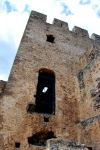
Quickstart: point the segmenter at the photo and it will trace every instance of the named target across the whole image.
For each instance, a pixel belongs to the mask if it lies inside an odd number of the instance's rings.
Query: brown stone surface
[[[90,145],[95,149],[99,150],[100,148],[100,86],[99,88],[100,80],[100,57],[99,53],[100,53],[95,47],[93,52],[93,47],[89,53],[91,53],[87,56],[92,56],[92,58],[90,59],[88,59],[88,65],[80,72],[82,73],[83,71],[83,76],[81,81],[78,82],[82,83],[83,81],[83,88],[82,86],[79,92],[80,93],[79,106],[80,118],[79,116],[81,123],[81,128],[79,134],[80,141],[82,142],[82,141],[88,145]],[[83,61],[86,56],[88,55],[86,54],[83,59]],[[81,131],[81,136],[80,134]]]
[[[7,81],[0,80],[0,97],[2,95],[5,88],[6,82]]]
[[[4,140],[2,135],[0,133],[0,150],[4,150]]]
[[[85,144],[79,145],[79,143],[77,143],[63,139],[58,138],[56,139],[51,139],[47,141],[47,145],[46,150],[87,150],[89,149],[85,147],[87,146],[83,145]]]
[[[99,150],[100,141],[99,136],[100,138],[100,124],[99,117],[100,113],[99,100],[99,93],[100,85],[99,80],[100,76],[100,42],[98,41],[99,37],[94,34],[91,40],[88,36],[88,32],[85,30],[78,27],[74,27],[73,31],[68,31],[68,24],[59,20],[55,19],[52,25],[45,22],[46,16],[42,14],[32,11],[29,19],[18,50],[8,81],[5,88],[3,97],[1,98],[0,107],[1,107],[0,111],[2,118],[1,122],[3,125],[3,129],[1,128],[0,134],[3,135],[3,143],[5,147],[5,150],[15,150],[16,148],[22,150],[41,150],[47,147],[40,146],[41,140],[46,140],[52,137],[47,138],[46,134],[53,132],[55,137],[67,139],[81,143],[93,148],[93,150]],[[48,114],[33,112],[31,113],[27,112],[30,103],[34,108],[36,104],[36,96],[38,79],[39,69],[44,68],[51,70],[55,73],[55,98],[55,114]],[[30,143],[35,140],[29,141],[30,138],[35,138],[33,137],[37,135],[41,135],[37,137],[38,146],[36,146],[36,143],[30,144]],[[47,36],[51,34],[54,39],[54,43],[47,41]],[[46,117],[50,120],[48,122],[44,122],[44,117]],[[86,137],[86,131],[89,134]]]

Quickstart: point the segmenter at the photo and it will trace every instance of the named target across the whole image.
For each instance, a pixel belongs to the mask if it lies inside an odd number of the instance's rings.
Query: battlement
[[[96,41],[100,42],[100,36],[94,33],[91,35],[91,39],[95,40]]]
[[[91,39],[100,43],[100,36],[94,33],[90,36],[92,37],[89,37],[88,31],[79,27],[75,26],[73,27],[72,31],[69,31],[68,23],[55,18],[54,17],[53,23],[49,25],[54,26],[55,26],[59,28],[60,30],[63,29],[67,31],[71,32],[80,37],[85,37]],[[30,17],[29,20],[30,21],[32,22],[34,19],[40,22],[42,22],[46,23],[47,15],[34,11],[31,11]]]
[[[54,18],[52,26],[53,25],[64,29],[69,30],[68,23],[65,22],[58,19]]]
[[[46,22],[47,15],[45,15],[41,13],[35,11],[31,11],[30,18],[32,18]]]
[[[81,36],[88,37],[89,37],[88,31],[84,29],[80,28],[76,26],[74,26],[72,30],[72,31]]]

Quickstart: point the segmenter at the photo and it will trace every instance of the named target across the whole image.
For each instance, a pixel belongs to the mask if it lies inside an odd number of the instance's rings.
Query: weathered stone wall
[[[90,146],[94,149],[100,149],[100,129],[99,131],[100,125],[100,49],[97,49],[95,46],[88,51],[87,52],[83,57],[81,61],[83,66],[85,61],[83,60],[87,60],[88,65],[86,67],[84,64],[85,68],[79,72],[77,78],[78,76],[79,88],[79,109],[80,119],[79,126],[81,126],[80,128],[79,135],[80,140],[81,138],[81,143],[82,141],[87,145],[92,145]],[[81,132],[81,136],[80,134]]]
[[[88,148],[85,148],[87,147],[83,144],[84,145],[79,145],[79,143],[77,143],[63,139],[58,138],[56,139],[51,139],[47,141],[47,143],[46,150],[88,150]]]
[[[47,23],[46,22],[46,16],[42,14],[32,11],[27,25],[20,44],[6,87],[4,91],[4,95],[2,98],[2,107],[3,125],[3,129],[1,133],[4,139],[5,150],[14,150],[16,146],[23,150],[39,149],[34,146],[30,147],[28,139],[34,135],[40,134],[40,136],[53,132],[55,137],[67,138],[70,140],[77,141],[77,130],[78,128],[76,123],[83,119],[84,117],[79,106],[79,102],[81,103],[79,88],[78,84],[76,75],[84,66],[81,62],[82,57],[88,50],[97,45],[97,50],[100,46],[98,40],[100,36],[93,34],[92,38],[97,40],[90,39],[86,30],[76,27],[73,28],[73,31],[69,31],[68,24],[55,18],[52,25]],[[55,115],[39,114],[35,112],[31,114],[27,112],[27,108],[30,103],[35,105],[35,98],[37,86],[38,78],[38,73],[41,68],[47,68],[52,70],[55,72],[56,80],[56,102]],[[47,35],[53,35],[55,39],[53,43],[47,41]],[[47,122],[43,121],[45,116],[50,120]]]
[[[93,58],[89,64],[81,71],[79,72],[78,77],[80,73],[82,77],[83,75],[83,77],[80,78],[83,79],[79,81],[79,83],[81,87],[80,93],[81,93],[80,110],[80,118],[81,120],[94,116],[98,115],[100,111],[100,51],[95,58]],[[84,110],[84,114],[82,113]]]
[[[6,85],[6,81],[0,80],[0,96],[2,96]]]
[[[95,150],[99,150],[100,148],[100,129],[99,131],[100,127],[100,115],[96,116],[95,116],[84,120],[78,123],[78,139],[79,143],[85,143],[87,147],[91,147],[93,150],[97,149]]]
[[[1,102],[2,104],[1,98],[2,98],[5,87],[6,83],[5,81],[0,80],[0,150],[4,150],[4,141],[2,133],[3,126],[3,122],[2,109],[2,105]]]

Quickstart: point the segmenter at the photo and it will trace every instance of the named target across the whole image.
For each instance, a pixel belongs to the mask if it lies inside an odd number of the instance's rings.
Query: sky
[[[52,23],[54,17],[55,18],[65,21],[69,24],[69,28],[71,31],[73,27],[76,26],[80,27],[84,29],[88,30],[90,36],[94,33],[100,35],[100,0],[0,0],[0,80],[4,80],[7,81],[9,76],[10,71],[17,51],[22,36],[28,19],[30,14],[31,10],[37,11],[39,12],[47,15],[47,22]]]

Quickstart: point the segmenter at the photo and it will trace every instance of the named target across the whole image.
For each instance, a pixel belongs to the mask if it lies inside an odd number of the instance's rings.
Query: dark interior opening
[[[92,147],[86,147],[90,150],[93,150]]]
[[[28,143],[32,145],[39,146],[46,146],[46,142],[47,140],[53,138],[57,138],[54,136],[54,132],[50,131],[51,132],[45,132],[47,131],[43,132],[39,132],[35,134],[31,137],[28,138]]]
[[[18,142],[16,142],[15,145],[16,148],[20,148],[20,143]]]
[[[45,117],[44,118],[44,122],[49,122],[49,118]]]
[[[45,68],[43,68],[39,70],[39,73],[37,86],[36,99],[35,104],[36,102],[36,106],[35,111],[39,113],[50,114],[55,114],[55,75],[53,71]]]
[[[47,41],[53,43],[54,43],[54,41],[55,37],[52,35],[47,35]]]
[[[35,105],[31,103],[27,105],[27,112],[31,114],[35,112]]]

